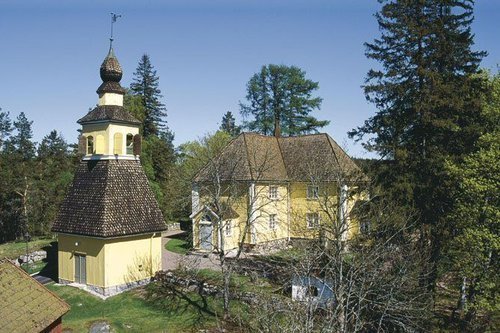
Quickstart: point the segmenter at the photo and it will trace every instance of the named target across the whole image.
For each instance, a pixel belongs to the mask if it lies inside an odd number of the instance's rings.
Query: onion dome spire
[[[97,90],[97,94],[101,95],[105,93],[125,94],[125,89],[121,87],[120,83],[123,73],[122,69],[119,63],[117,58],[114,53],[112,46],[111,45],[108,54],[104,60],[100,68],[100,76],[103,82]]]
[[[100,67],[100,76],[103,82],[97,90],[100,97],[106,93],[111,93],[125,95],[125,89],[121,87],[120,83],[123,73],[122,69],[114,52],[112,43],[114,39],[113,36],[113,25],[116,21],[121,16],[111,12],[111,26],[110,47],[107,55]]]
[[[121,67],[114,53],[112,46],[111,45],[108,54],[104,60],[100,68],[100,76],[103,82],[120,82],[123,72]]]

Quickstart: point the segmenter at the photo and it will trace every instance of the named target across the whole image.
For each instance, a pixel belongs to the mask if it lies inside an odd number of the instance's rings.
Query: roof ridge
[[[247,133],[243,132],[245,133],[242,133],[245,146],[245,150],[247,157],[247,161],[250,173],[250,176],[252,180],[256,180],[254,178],[252,167],[250,161],[249,150],[247,141],[246,137]]]
[[[285,161],[283,150],[281,145],[280,140],[281,137],[275,137],[277,141],[278,145],[278,150],[279,148],[281,158],[282,160],[283,166],[285,170],[287,180],[290,180],[290,177],[287,166],[287,162],[286,164]]]
[[[341,166],[341,165],[335,153],[335,150],[333,146],[333,143],[335,143],[336,147],[339,148],[342,153],[344,153],[347,158],[347,160],[351,162],[358,170],[360,170],[358,166],[357,165],[347,153],[331,136],[326,133],[325,134],[329,143],[332,148],[332,150],[339,166]]]
[[[313,133],[303,134],[295,136],[282,136],[279,138],[288,139],[292,139],[296,138],[309,137],[314,136],[329,135],[326,133],[320,132],[318,133]]]
[[[216,157],[218,158],[234,141],[241,136],[245,134],[245,132],[244,132],[242,133],[241,133],[235,137],[231,138],[227,144],[222,148],[220,152]],[[204,164],[191,179],[193,181],[197,178],[200,173],[208,166],[210,162],[208,162]]]
[[[332,143],[333,138],[332,140],[330,140],[330,136],[328,134],[324,133],[327,141],[331,149],[333,155],[340,169],[342,168],[342,167],[336,153]],[[342,169],[341,172],[342,174]],[[338,147],[338,144],[337,145]]]
[[[274,137],[281,139],[291,139],[304,137],[313,136],[328,135],[328,133],[324,132],[317,133],[313,133],[303,134],[295,136],[283,136],[277,137],[273,135],[267,135],[256,132],[249,131],[247,132],[242,132],[241,134],[247,135],[251,135],[258,136],[266,138],[276,138]]]
[[[110,184],[108,182],[110,170],[112,163],[108,160],[103,161],[107,164],[105,176],[104,182],[105,186],[103,191],[104,195],[102,199],[103,203],[104,209],[100,212],[102,216],[101,215],[100,219],[105,222],[103,223],[99,226],[101,230],[100,229],[101,234],[105,235],[106,234],[105,230],[107,230],[106,226],[108,225],[109,221],[108,217],[107,219],[108,214],[107,214],[109,209],[110,209],[108,202],[112,201],[112,197],[110,201],[109,195],[110,196],[108,189]]]

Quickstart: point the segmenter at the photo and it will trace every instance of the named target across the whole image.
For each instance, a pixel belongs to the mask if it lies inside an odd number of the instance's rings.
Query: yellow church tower
[[[166,227],[163,216],[140,163],[141,139],[139,132],[140,121],[133,117],[123,106],[124,90],[121,86],[122,70],[111,45],[110,49],[100,68],[100,76],[103,82],[97,90],[99,98],[97,106],[77,122],[82,125],[82,134],[79,141],[79,151],[83,156],[77,169],[71,186],[53,225],[52,231],[58,234],[58,272],[59,282],[65,284],[75,283],[106,296],[112,295],[134,286],[145,283],[161,268],[161,233]]]

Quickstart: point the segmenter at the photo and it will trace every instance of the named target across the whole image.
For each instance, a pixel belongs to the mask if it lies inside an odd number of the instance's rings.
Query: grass
[[[190,249],[189,245],[187,241],[183,239],[174,239],[176,238],[169,240],[165,245],[165,249],[168,251],[180,254],[185,255]]]
[[[234,272],[231,274],[230,285],[233,292],[260,292],[271,293],[276,288],[271,285],[267,279],[262,278],[254,281],[248,276],[241,275]],[[202,269],[194,271],[188,272],[177,271],[178,276],[183,274],[187,277],[191,275],[199,280],[203,280],[208,283],[214,285],[222,286],[223,282],[223,277],[221,272],[210,269]]]
[[[0,258],[6,257],[10,259],[14,259],[22,255],[26,254],[26,242],[22,241],[17,242],[12,242],[0,244]],[[31,252],[42,249],[42,248],[47,246],[55,240],[48,238],[37,238],[30,241],[28,245],[29,252]]]
[[[192,298],[180,299],[176,305],[172,304],[167,308],[153,305],[145,300],[143,287],[136,289],[102,300],[79,289],[67,286],[50,284],[46,286],[61,297],[71,306],[71,310],[63,317],[63,327],[74,332],[80,332],[87,331],[93,322],[104,321],[110,324],[114,332],[196,332],[201,328],[209,328],[215,325],[216,316],[210,312],[200,312],[195,305],[200,302],[195,294]]]
[[[43,270],[48,264],[48,262],[44,260],[40,261],[28,264],[26,263],[22,264],[21,267],[24,270],[29,274],[31,274],[39,272]]]
[[[287,249],[283,249],[276,252],[270,255],[262,256],[263,259],[274,260],[288,262],[300,260],[304,255],[304,251],[303,249],[294,247],[295,248]]]

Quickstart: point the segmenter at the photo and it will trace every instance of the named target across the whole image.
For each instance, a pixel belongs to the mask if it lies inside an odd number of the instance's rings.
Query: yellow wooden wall
[[[161,270],[161,234],[157,232],[153,238],[152,234],[112,239],[102,239],[63,234],[58,234],[58,262],[59,278],[69,281],[74,281],[75,269],[74,253],[80,253],[86,255],[86,262],[87,284],[103,287],[108,287],[145,279],[153,275],[156,271]],[[78,246],[74,245],[78,241]]]
[[[105,275],[105,282],[106,286],[114,286],[141,280],[151,277],[159,270],[161,270],[161,234],[157,232],[153,238],[152,234],[116,239],[107,240],[105,246],[105,256],[106,260]]]
[[[254,221],[256,240],[256,244],[263,243],[279,239],[287,238],[289,234],[288,225],[288,189],[286,184],[280,184],[270,183],[270,184],[255,185],[256,198],[254,207],[257,211]],[[278,199],[269,199],[269,186],[278,186]],[[269,225],[269,216],[272,214],[276,214],[276,226],[273,230]]]
[[[319,237],[320,229],[331,230],[331,223],[337,222],[338,194],[339,190],[337,182],[319,186],[319,199],[311,199],[307,197],[307,183],[294,182],[290,184],[282,183],[260,183],[255,186],[256,199],[254,204],[257,209],[254,222],[256,238],[256,245],[270,241],[287,238],[306,238],[310,239]],[[248,215],[248,188],[249,184],[245,184],[241,189],[237,198],[231,198],[233,208],[241,216],[233,221],[233,234],[226,238],[226,249],[236,248],[243,232]],[[347,238],[351,238],[359,232],[359,224],[349,213],[353,207],[355,202],[363,196],[357,195],[348,199],[347,206],[347,213],[348,223]],[[319,213],[321,227],[315,228],[308,228],[306,214],[315,212]],[[194,219],[193,226],[193,243],[195,248],[199,248],[198,224],[203,215],[201,214]],[[278,186],[278,199],[269,199],[269,185]],[[269,228],[269,214],[277,214],[277,225],[275,229]],[[201,205],[209,200],[206,193],[202,191],[200,195]],[[216,234],[217,231],[214,226],[213,241],[215,245],[217,241]],[[246,235],[244,243],[251,243],[250,235]],[[326,208],[332,217],[333,221],[325,213]],[[221,201],[227,200],[226,196],[222,197]]]
[[[78,253],[86,255],[86,264],[87,284],[89,284],[101,287],[105,287],[104,269],[105,259],[104,249],[105,241],[101,239],[84,237],[74,235],[60,234],[58,236],[58,271],[59,278],[69,281],[74,281],[75,275],[75,266],[74,253]]]
[[[105,124],[89,124],[83,125],[82,130],[82,135],[87,136],[93,136],[94,140],[94,148],[96,151],[96,153],[100,153],[106,155],[112,155],[116,153],[115,148],[115,134],[118,133],[122,134],[121,139],[122,140],[121,145],[118,145],[121,153],[117,155],[126,155],[126,138],[127,134],[135,135],[139,133],[139,129],[138,126],[132,125],[125,125],[111,124],[107,123]],[[103,137],[102,147],[97,147],[97,137],[99,136]]]

